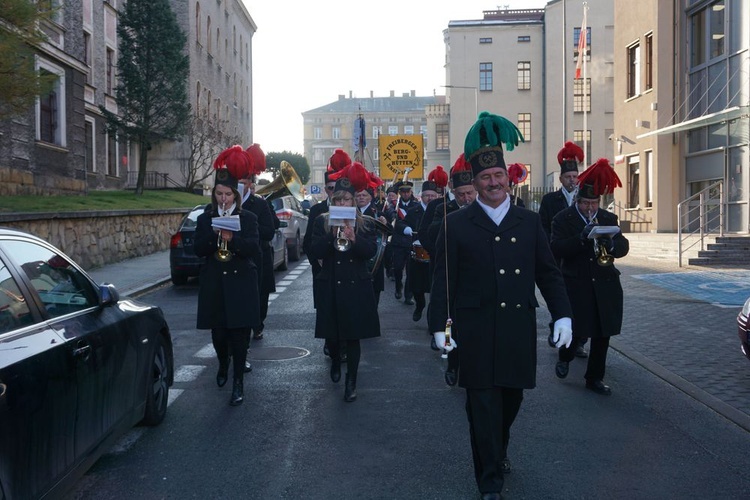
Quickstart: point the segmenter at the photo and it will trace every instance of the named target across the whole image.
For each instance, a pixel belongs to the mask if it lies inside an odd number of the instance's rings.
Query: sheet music
[[[239,215],[233,215],[229,216],[213,217],[212,220],[212,227],[214,228],[232,231],[240,231],[241,229],[240,220]]]

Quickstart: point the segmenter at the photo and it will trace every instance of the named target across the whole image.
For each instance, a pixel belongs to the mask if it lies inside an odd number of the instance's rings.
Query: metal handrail
[[[704,242],[707,235],[715,233],[709,227],[718,219],[718,236],[723,236],[725,215],[724,181],[718,181],[677,204],[678,230],[678,266],[682,268],[682,254],[700,242],[700,250],[705,250]],[[719,191],[719,216],[711,216],[708,201],[716,200],[710,196],[711,191],[717,187]],[[688,246],[683,248],[683,243],[698,233],[699,238]],[[690,226],[697,220],[698,224],[696,229],[690,230]],[[698,205],[689,207],[689,203],[698,200]],[[687,218],[687,223],[683,226],[683,215]],[[688,234],[683,237],[684,232]],[[697,216],[694,214],[697,209]],[[688,207],[685,212],[684,207]]]

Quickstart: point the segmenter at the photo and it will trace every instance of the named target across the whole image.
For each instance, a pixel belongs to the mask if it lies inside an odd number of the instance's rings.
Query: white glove
[[[451,337],[449,345],[446,345],[445,336],[445,331],[439,331],[433,333],[434,340],[438,348],[445,350],[447,352],[449,352],[458,347],[453,338]]]
[[[571,318],[563,317],[554,322],[552,340],[557,348],[561,348],[562,346],[569,347],[572,341],[572,335]]]
[[[403,232],[405,235],[410,236],[413,234],[413,231],[411,227],[407,226],[406,226]]]

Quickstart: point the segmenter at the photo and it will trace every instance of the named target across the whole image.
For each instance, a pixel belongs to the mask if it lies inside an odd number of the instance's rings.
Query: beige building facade
[[[625,187],[615,193],[617,203],[625,208],[632,217],[649,221],[648,229],[652,232],[675,232],[679,229],[692,230],[689,219],[678,220],[678,204],[682,203],[686,210],[698,203],[687,199],[703,191],[718,202],[718,191],[723,191],[723,230],[732,233],[748,233],[748,202],[750,155],[748,146],[750,85],[750,4],[747,0],[686,0],[679,2],[664,2],[656,0],[615,0],[615,127],[612,138],[616,169]],[[711,211],[719,212],[717,204]]]

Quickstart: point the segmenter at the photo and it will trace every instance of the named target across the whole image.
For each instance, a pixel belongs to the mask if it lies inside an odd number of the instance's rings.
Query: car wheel
[[[292,248],[289,256],[289,260],[293,261],[297,261],[300,259],[301,247],[301,245],[300,236],[298,232],[296,235],[295,244]]]
[[[288,263],[289,259],[288,256],[288,250],[286,245],[284,245],[282,250],[283,252],[283,259],[282,261],[277,268],[277,270],[284,271],[288,270]]]
[[[146,405],[144,417],[140,425],[153,426],[160,424],[163,420],[166,414],[169,389],[169,376],[170,378],[169,358],[164,340],[161,335],[157,335],[155,339],[156,344],[154,350],[153,356],[147,376]]]
[[[171,276],[171,281],[172,281],[174,285],[182,285],[186,284],[188,280],[188,276],[185,274],[180,273],[172,271]]]

